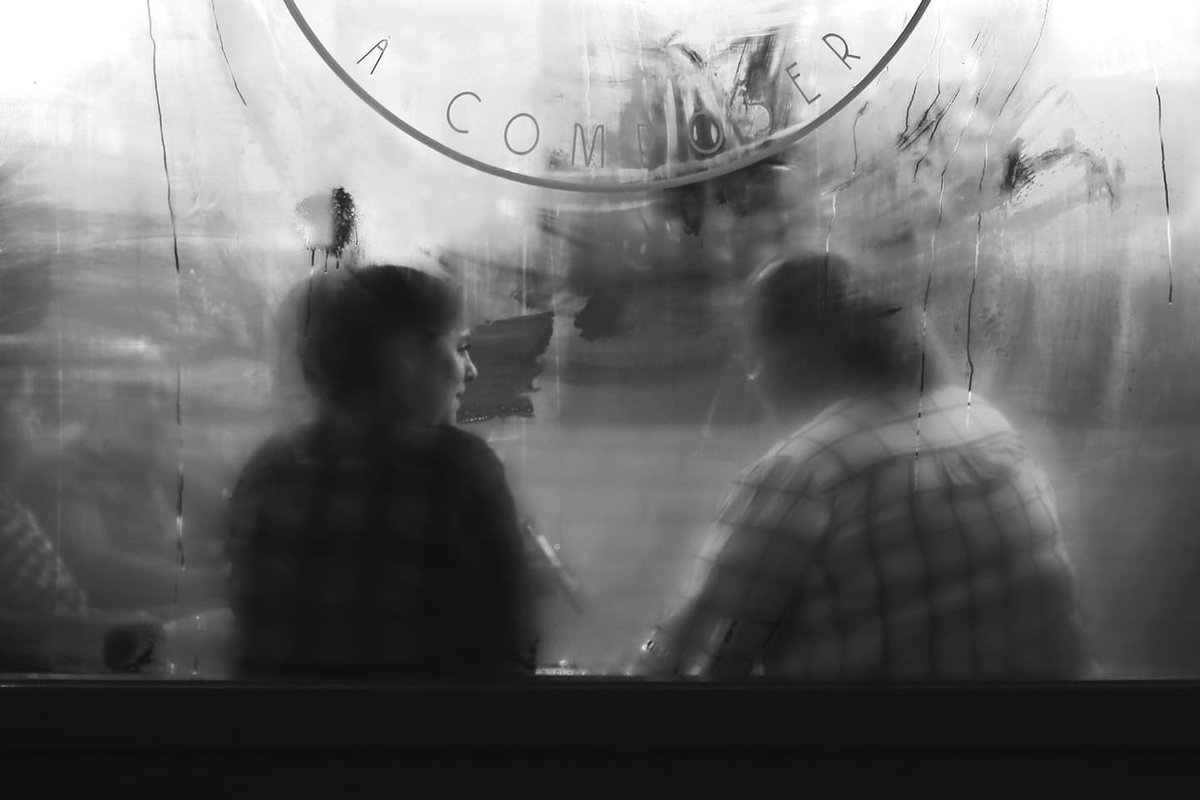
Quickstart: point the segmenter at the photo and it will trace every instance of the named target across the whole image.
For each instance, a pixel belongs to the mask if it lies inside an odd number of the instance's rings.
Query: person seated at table
[[[735,481],[723,502],[685,603],[650,638],[634,671],[644,676],[737,679],[755,675],[800,680],[1075,679],[1088,669],[1077,611],[1074,579],[1047,475],[1007,420],[984,399],[954,384],[954,373],[935,335],[921,326],[920,303],[896,305],[862,268],[836,256],[818,254],[784,259],[762,268],[749,287],[747,325],[751,372],[774,416],[792,431]]]
[[[453,426],[466,384],[475,378],[460,290],[444,279],[411,268],[383,265],[319,273],[294,289],[285,305],[285,325],[294,329],[301,376],[317,402],[315,418],[264,443],[247,462],[231,498],[229,550],[237,668],[243,677],[489,679],[528,676],[534,673],[532,603],[517,512],[501,462],[485,442]]]
[[[181,603],[191,608],[209,608],[226,605],[226,570],[194,556],[189,560],[186,541],[182,558],[176,518],[177,461],[149,386],[118,382],[97,403],[81,433],[72,437],[60,450],[30,466],[19,490],[38,519],[55,520],[61,557],[70,568],[96,608],[109,610],[170,609]],[[191,520],[185,509],[185,525]]]
[[[97,611],[39,521],[14,491],[15,480],[30,453],[37,417],[33,404],[32,373],[26,362],[30,359],[31,350],[0,334],[0,672],[93,673],[135,670],[148,661],[161,635],[161,626],[145,616],[133,614],[110,614]]]

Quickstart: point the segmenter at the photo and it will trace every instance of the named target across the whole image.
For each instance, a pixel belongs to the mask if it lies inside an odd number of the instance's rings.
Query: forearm
[[[767,630],[765,626],[742,615],[736,607],[726,608],[716,603],[710,585],[708,591],[691,599],[676,613],[658,626],[643,644],[633,673],[650,678],[695,677],[713,680],[737,680],[749,677],[760,660]]]
[[[649,636],[642,642],[631,671],[634,675],[655,679],[678,677],[684,672],[687,654],[683,645],[688,636],[688,631],[692,624],[693,614],[691,608],[685,607],[659,624]]]

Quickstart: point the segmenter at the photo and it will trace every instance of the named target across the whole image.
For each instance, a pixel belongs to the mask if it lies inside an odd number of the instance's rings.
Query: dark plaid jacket
[[[495,678],[533,674],[532,636],[523,545],[514,503],[500,461],[483,440],[452,427],[427,428],[407,438],[364,428],[350,432],[323,420],[265,442],[246,466],[232,498],[232,526],[229,544],[232,567],[231,604],[238,624],[239,664],[248,675],[347,678]]]

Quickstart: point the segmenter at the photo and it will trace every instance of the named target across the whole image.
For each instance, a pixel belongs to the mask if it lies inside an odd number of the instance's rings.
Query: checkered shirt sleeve
[[[704,675],[721,679],[750,676],[766,642],[773,635],[829,529],[831,500],[815,488],[813,477],[801,462],[785,455],[770,455],[742,473],[723,502],[709,538],[701,554],[685,609],[658,629],[646,646],[638,671],[650,675]]]
[[[31,614],[83,614],[88,610],[86,597],[31,513],[13,500],[0,498],[0,610],[10,613]]]

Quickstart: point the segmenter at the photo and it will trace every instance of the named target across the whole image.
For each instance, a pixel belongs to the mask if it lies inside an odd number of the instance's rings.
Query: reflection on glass
[[[881,2],[473,3],[295,2],[349,82],[322,56],[284,3],[92,3],[46,0],[0,31],[0,664],[7,674],[217,679],[251,676],[474,677],[518,674],[815,679],[1179,677],[1200,674],[1200,640],[1194,636],[1197,495],[1195,274],[1197,149],[1192,142],[1200,11],[1165,2],[1138,6],[987,0],[931,5],[887,63],[836,113],[782,150],[771,148],[856,88],[923,5]],[[457,287],[452,311],[438,317],[440,290],[392,291],[387,274],[427,287]],[[440,146],[411,137],[352,89],[352,82]]]

